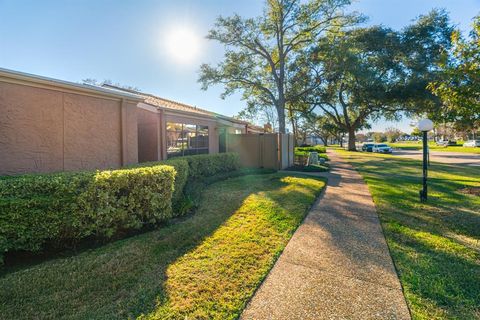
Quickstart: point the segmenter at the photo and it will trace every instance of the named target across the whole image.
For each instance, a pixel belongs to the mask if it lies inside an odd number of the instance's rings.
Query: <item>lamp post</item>
[[[419,121],[417,126],[420,131],[422,131],[423,135],[423,187],[420,193],[420,202],[426,202],[428,194],[427,189],[428,164],[428,131],[433,130],[433,122],[428,119],[424,119]]]

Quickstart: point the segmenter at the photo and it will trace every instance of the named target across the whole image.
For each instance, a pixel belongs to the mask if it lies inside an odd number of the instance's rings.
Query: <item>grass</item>
[[[232,178],[203,187],[202,196],[195,214],[171,222],[160,229],[109,244],[102,247],[20,268],[7,270],[0,276],[0,314],[2,319],[106,319],[119,318],[166,319],[236,319],[246,304],[269,271],[325,184],[321,178],[282,173],[259,174]]]
[[[444,146],[438,146],[433,142],[429,142],[429,146],[430,150],[450,152],[469,153],[480,154],[480,148],[476,147],[477,148],[471,147],[464,147],[460,145],[443,147]],[[389,143],[390,146],[397,148],[408,150],[422,150],[422,142],[404,142],[402,143]]]
[[[298,157],[308,157],[311,151],[312,152],[317,152],[319,158],[324,158],[327,162],[329,159],[326,153],[326,147],[322,146],[314,146],[310,147],[295,147],[294,150],[294,155]]]
[[[341,155],[350,161],[363,176],[372,194],[382,223],[383,229],[405,293],[406,298],[414,319],[480,319],[480,197],[460,192],[466,187],[480,187],[480,168],[434,163],[429,167],[429,201],[424,204],[419,202],[419,191],[421,184],[421,162],[379,154],[339,151]]]

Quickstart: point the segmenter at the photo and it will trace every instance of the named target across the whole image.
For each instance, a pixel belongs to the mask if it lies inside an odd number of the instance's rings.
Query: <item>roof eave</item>
[[[144,98],[138,95],[134,94],[119,92],[96,86],[76,83],[27,73],[12,70],[3,68],[0,68],[0,80],[10,80],[13,82],[28,82],[46,86],[66,89],[93,94],[101,95],[119,99],[123,98],[134,101],[139,102],[144,100]]]

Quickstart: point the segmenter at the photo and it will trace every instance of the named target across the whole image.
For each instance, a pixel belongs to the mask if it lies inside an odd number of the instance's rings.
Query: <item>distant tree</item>
[[[356,141],[361,142],[366,142],[367,140],[367,135],[363,133],[360,133],[356,134]]]
[[[442,51],[449,48],[452,28],[447,14],[442,11],[432,11],[429,15],[420,17],[416,22],[399,32],[380,26],[347,30],[344,35],[323,38],[319,43],[316,54],[312,55],[316,63],[323,65],[323,73],[328,83],[317,88],[313,93],[306,97],[310,103],[332,119],[337,126],[349,133],[348,150],[355,150],[355,133],[369,121],[375,121],[382,117],[389,119],[397,119],[403,113],[423,113],[439,105],[440,101],[426,87],[430,80],[437,78],[437,64],[441,58]]]
[[[372,135],[374,141],[378,143],[382,142],[386,142],[387,140],[387,136],[382,132],[374,132]]]
[[[480,126],[480,119],[478,120],[473,120],[470,118],[462,118],[464,119],[459,119],[454,122],[453,124],[455,131],[456,135],[460,136],[464,139],[468,139],[467,140],[471,137],[473,139],[477,139],[478,137],[477,131],[479,130]]]
[[[82,82],[84,84],[93,85],[98,86],[102,84],[103,83],[97,80],[98,79],[90,78],[85,78],[87,79],[83,79]]]
[[[91,78],[87,78],[82,80],[82,83],[85,84],[97,86],[102,86],[103,84],[112,85],[120,88],[129,90],[134,91],[141,92],[141,90],[137,87],[136,86],[124,85],[117,82],[118,83],[115,83],[111,80],[98,81],[97,79]]]
[[[402,136],[403,134],[404,133],[400,130],[394,127],[390,127],[385,129],[385,136],[387,137],[387,141],[390,142],[394,142],[398,140],[398,138]]]
[[[422,136],[422,132],[416,127],[414,127],[411,134],[413,136],[421,137]]]
[[[341,139],[345,133],[345,132],[340,129],[329,117],[312,113],[307,113],[302,116],[302,128],[310,134],[320,138],[325,146],[328,146],[330,140],[335,139],[341,141]]]
[[[443,71],[441,79],[431,82],[429,86],[433,93],[442,99],[444,105],[443,112],[436,112],[431,114],[431,117],[445,121],[456,122],[458,126],[466,130],[472,131],[474,136],[480,125],[480,15],[474,18],[473,28],[468,39],[464,39],[459,31],[453,32],[452,37],[453,46],[451,50],[446,52],[443,60],[440,65]]]
[[[350,3],[350,0],[268,0],[262,17],[244,19],[238,15],[218,18],[213,29],[209,33],[206,38],[217,41],[225,47],[225,54],[223,60],[216,66],[205,64],[201,65],[199,81],[204,91],[213,85],[220,84],[224,86],[222,98],[237,91],[243,92],[243,97],[251,106],[271,106],[276,108],[280,133],[286,133],[285,110],[307,92],[312,90],[320,84],[321,70],[312,65],[307,69],[312,80],[302,91],[297,91],[294,79],[299,71],[300,66],[296,64],[299,60],[308,62],[309,49],[317,42],[319,38],[327,33],[335,31],[342,27],[358,21],[355,14],[348,15],[343,12],[343,8]]]
[[[242,120],[260,124],[262,125],[266,124],[270,124],[274,130],[278,127],[278,120],[276,112],[274,108],[270,106],[264,106],[260,107],[248,107],[240,111],[235,117],[236,118]]]

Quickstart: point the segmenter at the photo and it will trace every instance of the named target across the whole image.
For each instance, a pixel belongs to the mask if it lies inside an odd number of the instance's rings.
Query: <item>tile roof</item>
[[[103,84],[102,87],[121,91],[125,91],[131,93],[141,96],[145,99],[144,102],[159,108],[163,108],[172,110],[176,111],[180,110],[181,111],[194,113],[214,118],[221,119],[240,124],[247,125],[251,128],[261,131],[263,131],[263,127],[253,125],[248,122],[213,112],[194,106],[163,98],[154,95],[133,90],[129,89],[122,88],[114,85],[108,84]]]
[[[159,97],[148,94],[142,96],[145,98],[144,102],[152,105],[157,107],[175,110],[180,110],[182,111],[196,113],[209,116],[215,116],[215,113],[193,106]]]

